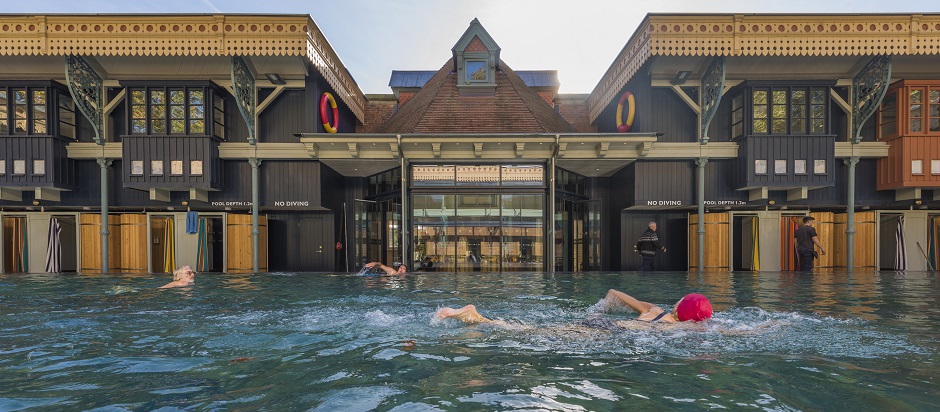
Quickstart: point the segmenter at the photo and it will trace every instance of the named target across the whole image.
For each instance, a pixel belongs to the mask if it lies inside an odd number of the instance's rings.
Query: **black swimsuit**
[[[604,318],[589,318],[579,322],[580,325],[592,328],[616,331],[617,330],[625,330],[625,328],[617,324],[617,321]],[[649,321],[634,319],[630,319],[633,321],[648,323],[655,323],[670,312],[663,311],[653,319]]]

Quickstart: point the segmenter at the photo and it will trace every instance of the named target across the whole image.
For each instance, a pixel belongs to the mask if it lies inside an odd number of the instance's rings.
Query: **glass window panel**
[[[916,159],[911,161],[911,173],[916,175],[923,174],[923,161],[919,159]]]
[[[775,174],[786,174],[787,172],[787,161],[785,160],[775,160],[774,164],[775,170]]]
[[[825,131],[825,121],[822,119],[815,119],[813,120],[812,121],[812,133],[824,133]]]
[[[786,98],[786,91],[782,90],[774,90],[772,93],[773,104],[785,104],[787,103]]]
[[[190,134],[205,134],[205,124],[204,120],[190,120]]]
[[[190,163],[190,174],[195,176],[199,176],[203,175],[203,161],[201,160],[191,160]]]
[[[151,114],[152,118],[161,120],[166,117],[166,107],[162,105],[151,106]]]
[[[189,90],[189,103],[192,105],[203,105],[204,101],[203,97],[205,93],[201,90]]]
[[[190,106],[189,109],[189,117],[192,119],[203,119],[204,117],[204,108],[201,106]]]
[[[185,133],[185,120],[181,120],[173,119],[175,120],[171,120],[170,124],[171,126],[170,133],[175,134],[181,134]]]
[[[145,92],[142,90],[134,90],[131,92],[132,100],[132,104],[146,104]]]
[[[455,185],[455,165],[416,165],[412,167],[412,182],[414,186],[451,186]]]
[[[826,174],[826,160],[814,160],[814,174]]]
[[[922,130],[922,120],[920,119],[911,119],[910,124],[910,131],[913,132],[921,132]]]
[[[782,119],[777,119],[779,120],[773,120],[773,133],[786,133],[787,131],[787,121]]]
[[[216,94],[215,96],[214,94],[214,104],[215,108],[221,111],[224,111],[224,102],[225,102],[223,97]]]
[[[794,163],[794,173],[797,174],[806,174],[806,160],[795,160]]]
[[[147,134],[146,120],[133,120],[132,123],[132,128],[131,133],[134,134]]]
[[[930,90],[929,93],[929,102],[932,103],[940,103],[940,90]]]
[[[456,165],[456,179],[457,185],[498,185],[500,181],[500,167],[497,165]]]
[[[765,90],[754,90],[753,93],[753,103],[756,104],[766,104],[767,102],[767,91]]]
[[[171,111],[170,116],[171,119],[184,119],[185,117],[185,110],[183,106],[179,106],[173,105],[170,110]]]
[[[37,135],[47,134],[46,121],[44,120],[34,120],[33,123],[33,134],[39,134]]]
[[[922,91],[920,90],[911,90],[909,96],[909,102],[912,103],[922,103],[923,96],[922,95]]]
[[[146,106],[140,105],[133,105],[132,108],[132,118],[137,119],[145,119],[146,117]],[[161,107],[162,109],[162,106],[158,106],[156,107]]]
[[[33,162],[33,175],[38,176],[44,176],[45,174],[45,160],[39,159],[34,159]]]
[[[7,107],[8,101],[7,90],[0,90],[0,135],[4,135],[9,133],[9,128]]]
[[[486,81],[487,79],[486,61],[466,61],[466,80],[471,81]]]
[[[143,161],[141,160],[132,160],[131,163],[131,175],[140,176],[144,175],[143,166]]]
[[[929,106],[929,116],[932,117],[940,117],[940,105],[936,104],[932,104],[930,105]]]
[[[910,107],[910,116],[913,117],[922,117],[923,113],[922,109],[922,105],[918,104],[912,104]]]
[[[732,99],[732,110],[737,110],[741,108],[743,108],[743,95],[739,94]]]
[[[163,161],[161,160],[152,160],[151,163],[151,175],[163,175],[164,171],[163,166]]]
[[[767,121],[765,120],[754,120],[753,123],[753,132],[758,133],[767,133]]]
[[[32,113],[33,119],[46,119],[46,92],[43,90],[32,90],[33,97],[32,102]]]
[[[753,117],[756,119],[763,119],[768,117],[767,112],[767,106],[765,105],[755,105],[753,108]]]
[[[755,160],[755,174],[767,174],[767,160],[761,159],[757,159],[759,160]]]
[[[182,90],[172,90],[168,93],[170,93],[170,104],[175,105],[182,105],[185,103],[184,94]]]
[[[796,104],[805,104],[806,102],[806,94],[805,90],[793,90],[791,93],[791,103]]]
[[[806,116],[806,106],[804,105],[792,105],[790,109],[790,114],[791,118],[805,118]]]
[[[6,173],[6,160],[2,159],[0,159],[0,176],[5,175]]]
[[[931,173],[932,175],[936,175],[940,174],[940,160],[931,160]]]
[[[181,160],[172,160],[171,163],[171,175],[178,176],[184,175],[183,174],[183,161]]]
[[[811,104],[826,104],[826,89],[814,88],[811,91]]]
[[[733,125],[733,127],[732,136],[737,137],[743,135],[743,123],[737,123]]]
[[[787,105],[773,105],[772,112],[774,118],[778,118],[778,119],[787,117],[786,109]]]
[[[427,256],[434,262],[434,266],[440,271],[456,271],[456,246],[457,242],[456,227],[455,195],[416,195],[412,196],[413,228],[413,253],[420,259],[412,263],[414,267]]]
[[[502,235],[501,242],[502,270],[507,271],[530,271],[541,270],[544,266],[544,204],[544,196],[540,194],[528,194],[524,195],[501,195],[501,223]]]
[[[503,165],[501,168],[502,181],[503,185],[529,185],[540,186],[543,184],[545,171],[543,165]]]
[[[60,122],[59,127],[59,134],[64,137],[74,139],[76,138],[75,127],[74,125],[62,122]]]
[[[24,160],[13,160],[13,175],[25,175],[26,171],[26,161]]]
[[[166,120],[151,120],[151,134],[166,134],[167,131],[166,126]]]
[[[732,123],[734,124],[741,123],[743,119],[743,114],[744,110],[743,109],[739,109],[732,112]]]
[[[812,117],[815,118],[824,118],[825,116],[825,107],[822,105],[812,105]]]
[[[940,131],[940,119],[935,118],[931,118],[929,122],[929,127],[931,132],[935,132]]]
[[[153,104],[165,104],[165,91],[154,90],[150,91],[150,95],[151,99],[150,103]]]
[[[14,109],[15,131],[17,133],[27,133],[27,106],[26,108],[27,97],[26,90],[13,90]]]
[[[790,129],[791,134],[801,134],[806,133],[806,121],[802,119],[794,119],[796,120],[791,120],[790,125],[791,131]]]

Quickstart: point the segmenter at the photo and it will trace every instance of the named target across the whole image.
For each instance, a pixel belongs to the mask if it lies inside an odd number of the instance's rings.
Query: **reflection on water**
[[[293,273],[200,275],[192,288],[157,290],[166,277],[120,276],[0,275],[0,410],[43,409],[210,409],[419,410],[592,410],[706,408],[800,410],[844,409],[848,403],[859,410],[926,410],[940,408],[935,393],[940,370],[937,366],[940,281],[935,273],[724,273],[430,274],[395,276],[365,276]],[[694,290],[710,297],[716,311],[714,319],[701,325],[651,325],[628,322],[629,312],[600,313],[598,301],[612,287],[664,306],[672,305],[683,294]],[[508,327],[431,320],[437,307],[475,304],[486,316],[506,320]],[[584,319],[600,319],[615,327],[584,327]]]

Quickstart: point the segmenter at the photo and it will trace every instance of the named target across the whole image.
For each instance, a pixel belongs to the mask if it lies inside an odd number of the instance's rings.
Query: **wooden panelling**
[[[80,272],[92,272],[101,271],[101,215],[96,213],[82,213],[79,218],[80,234]],[[121,266],[122,260],[121,215],[112,214],[108,216],[109,224],[109,236],[108,240],[109,250],[109,271],[118,272],[122,270]]]
[[[888,141],[889,147],[889,156],[877,160],[878,169],[877,178],[877,190],[888,190],[906,187],[940,187],[940,174],[932,174],[931,167],[931,160],[940,160],[940,136],[905,136]],[[912,174],[912,160],[922,160],[922,173],[917,175]]]
[[[6,169],[0,177],[0,186],[9,187],[50,187],[66,189],[75,189],[77,184],[74,169],[74,160],[68,159],[65,147],[67,142],[59,138],[47,137],[21,137],[5,136],[0,139],[0,160],[5,160]],[[25,174],[13,174],[15,160],[25,160]],[[33,160],[45,160],[45,170],[43,174],[36,174]]]
[[[695,166],[692,161],[637,161],[628,166],[634,168],[634,176],[633,187],[635,194],[634,198],[635,203],[629,206],[653,206],[662,207],[661,201],[680,201],[683,206],[694,204],[693,190]],[[625,187],[629,189],[629,184]]]
[[[148,189],[152,187],[182,189],[194,188],[205,189],[222,189],[221,163],[218,147],[220,141],[209,137],[187,136],[128,136],[123,139],[122,150],[123,161],[121,171],[124,187],[142,189]],[[131,164],[135,160],[143,161],[143,175],[132,175]],[[192,174],[191,160],[203,160],[203,169],[201,175]],[[160,176],[154,174],[150,163],[154,160],[163,161],[163,172]],[[182,161],[182,174],[173,174],[171,161]]]
[[[729,213],[705,213],[705,270],[730,270],[729,254],[730,234]],[[689,238],[688,257],[688,269],[697,269],[698,265],[698,214],[689,214],[688,234]]]
[[[834,136],[748,136],[739,140],[739,158],[735,160],[738,164],[734,178],[735,189],[759,187],[796,187],[800,186],[817,187],[833,186],[835,182]],[[813,168],[814,160],[826,160],[826,174],[815,174]],[[755,160],[767,160],[767,174],[755,174]],[[775,160],[785,160],[787,167],[786,174],[776,174],[775,169]],[[795,160],[806,160],[806,174],[795,174]]]
[[[876,254],[875,250],[877,229],[875,211],[870,211],[855,213],[854,260],[854,268],[868,268],[875,269]],[[833,258],[832,262],[834,267],[845,267],[847,260],[847,249],[845,232],[847,219],[847,215],[843,213],[835,213],[833,217],[832,231],[834,235],[833,248]]]
[[[838,235],[836,232],[836,222],[833,212],[812,212],[808,214],[815,219],[814,224],[818,237],[820,243],[826,251],[825,255],[820,253],[819,258],[815,263],[815,267],[820,268],[830,268],[834,266],[834,249],[835,239]]]
[[[304,90],[285,90],[259,116],[258,137],[259,142],[295,143],[299,140],[293,134],[303,131],[304,116],[315,117],[318,112],[317,107],[306,107],[304,103]]]
[[[147,233],[147,216],[144,214],[123,214],[120,216],[121,250],[121,266],[122,272],[141,273],[146,273],[148,270],[147,259],[147,248],[149,244]]]
[[[251,272],[253,268],[252,216],[244,214],[227,214],[227,232],[226,247],[228,260],[227,265],[228,272]],[[266,216],[259,216],[259,271],[264,272],[268,270],[268,232]]]

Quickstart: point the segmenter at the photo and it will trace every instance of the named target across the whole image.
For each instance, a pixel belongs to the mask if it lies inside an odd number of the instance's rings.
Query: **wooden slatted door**
[[[875,243],[877,231],[876,216],[874,211],[855,212],[854,268],[875,269],[876,255]],[[847,215],[843,213],[833,214],[832,236],[833,240],[833,267],[846,267],[847,260],[846,237],[845,233],[847,220]]]
[[[240,214],[228,214],[226,218],[227,232],[226,247],[228,272],[251,272],[253,268],[252,216]],[[268,232],[266,216],[259,216],[259,271],[264,272],[268,270]]]
[[[730,222],[728,213],[705,213],[705,270],[730,270],[729,246],[730,242]],[[688,252],[688,267],[692,270],[697,269],[698,265],[698,214],[690,214],[688,232],[689,245]]]
[[[826,254],[824,255],[820,253],[819,258],[815,263],[815,268],[831,268],[835,266],[834,249],[835,238],[839,235],[836,231],[835,224],[836,224],[833,212],[812,212],[808,214],[815,219],[813,228],[814,227],[817,233],[820,244],[825,248]],[[844,229],[842,234],[844,237]]]
[[[147,237],[147,215],[143,214],[123,214],[120,219],[122,248],[121,261],[122,271],[132,273],[144,273],[148,272],[147,258],[148,235]]]
[[[101,215],[96,213],[84,213],[79,216],[80,248],[80,272],[101,272]],[[122,270],[122,244],[120,220],[122,216],[113,214],[108,216],[109,224],[109,271],[118,272]]]

